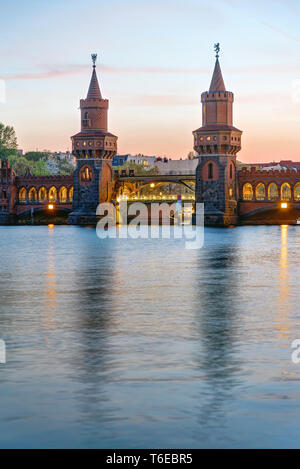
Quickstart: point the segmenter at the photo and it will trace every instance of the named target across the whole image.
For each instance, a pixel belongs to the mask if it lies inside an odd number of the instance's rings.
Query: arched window
[[[49,202],[56,202],[57,198],[57,191],[56,187],[52,186],[49,190]]]
[[[72,202],[73,202],[73,187],[71,187],[69,191],[69,201]]]
[[[67,188],[64,186],[62,186],[59,191],[59,201],[62,203],[66,203],[67,201],[68,195]]]
[[[213,161],[207,161],[203,164],[202,171],[202,179],[206,181],[214,181],[218,180],[219,176],[219,169],[217,163]]]
[[[86,182],[88,182],[92,180],[92,172],[90,168],[86,166],[87,167],[82,168],[81,175],[81,181]]]
[[[278,200],[279,194],[278,188],[277,184],[273,183],[271,183],[268,188],[268,199],[272,201]]]
[[[300,183],[298,183],[295,185],[294,192],[294,200],[299,201],[300,201]]]
[[[21,188],[19,191],[19,202],[23,203],[26,202],[27,194],[27,192],[25,188]]]
[[[37,200],[37,191],[35,187],[33,187],[29,190],[28,197],[29,201],[32,202],[36,202]]]
[[[291,188],[289,184],[287,183],[283,183],[281,187],[281,200],[283,201],[287,201],[291,200]]]
[[[87,119],[89,118],[89,116],[88,112],[85,112],[84,118]]]
[[[233,163],[230,163],[229,174],[230,179],[233,179],[234,175],[234,167]]]
[[[243,200],[253,200],[253,188],[251,184],[249,183],[245,183],[243,187]]]
[[[259,183],[256,188],[255,194],[256,200],[264,200],[266,196],[265,185],[263,183]]]
[[[47,200],[47,191],[45,187],[41,187],[39,190],[39,201],[42,202],[46,202]]]

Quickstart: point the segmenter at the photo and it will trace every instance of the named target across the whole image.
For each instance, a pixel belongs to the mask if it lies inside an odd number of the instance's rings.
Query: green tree
[[[16,155],[10,155],[8,158],[11,165],[16,171],[19,176],[24,175],[28,169],[32,172],[33,172],[34,162],[28,160],[24,157],[20,157]]]
[[[0,123],[0,158],[3,159],[7,158],[11,156],[17,155],[17,139],[14,128],[11,126],[7,126],[2,123]]]
[[[37,161],[29,161],[33,166],[33,174],[39,176],[46,176],[51,174],[52,173],[48,170],[47,169],[47,165],[45,160],[41,159]]]
[[[61,160],[60,159],[58,165],[59,169],[59,175],[72,175],[74,171],[74,167],[71,162],[65,159]]]
[[[31,152],[26,152],[24,156],[27,159],[33,161],[38,161],[42,159],[44,159],[48,157],[48,153],[44,152],[34,151],[29,151]]]

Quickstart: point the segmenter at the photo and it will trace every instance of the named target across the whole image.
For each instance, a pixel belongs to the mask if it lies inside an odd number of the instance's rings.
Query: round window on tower
[[[83,141],[83,146],[86,146],[86,141]]]
[[[94,144],[93,143],[92,141],[89,141],[88,144],[90,147]]]

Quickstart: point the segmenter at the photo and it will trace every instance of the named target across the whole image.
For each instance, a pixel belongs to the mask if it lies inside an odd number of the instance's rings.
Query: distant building
[[[127,154],[125,155],[114,155],[112,165],[116,167],[119,166],[123,166],[126,162],[141,165],[147,168],[152,168],[154,165],[158,157],[154,156],[136,155]]]
[[[51,160],[51,158],[46,160],[46,169],[53,175],[57,175],[59,171],[59,166],[57,160],[56,161],[53,157]]]
[[[160,174],[166,174],[179,173],[184,174],[195,173],[197,163],[196,159],[175,160],[169,159],[165,157],[147,156],[143,155],[134,155],[129,154],[125,155],[115,155],[112,163],[114,167],[123,166],[126,162],[141,165],[148,169],[158,168]]]
[[[300,169],[300,162],[296,162],[291,160],[282,160],[278,163],[279,162],[259,163],[251,163],[246,166],[259,168],[265,170],[270,170],[275,169],[273,170],[296,169]]]
[[[158,168],[160,174],[195,174],[197,165],[198,163],[198,159],[184,160],[174,160],[163,158],[164,159],[159,159],[155,162],[154,167]]]
[[[126,162],[127,160],[129,155],[128,154],[126,155],[115,155],[112,160],[112,166],[116,167],[121,166],[123,166]]]
[[[135,155],[134,155],[128,155],[128,157],[127,161],[135,164],[142,165],[147,168],[149,168],[153,167],[157,159],[156,156]]]
[[[60,152],[53,152],[49,155],[52,157],[57,158],[61,160],[65,159],[66,160],[70,160],[68,161],[73,162],[74,158],[71,152],[68,151],[64,152],[58,151]]]

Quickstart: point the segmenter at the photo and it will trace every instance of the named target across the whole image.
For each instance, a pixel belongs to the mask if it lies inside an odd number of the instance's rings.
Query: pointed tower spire
[[[224,82],[220,65],[219,60],[220,44],[218,43],[214,45],[214,47],[216,54],[216,61],[214,70],[210,87],[209,92],[223,91],[225,92],[226,90]]]
[[[87,96],[86,100],[87,99],[102,99],[102,97],[98,81],[96,70],[96,64],[97,54],[92,54],[91,57],[92,57],[93,65],[93,70],[89,88]]]

